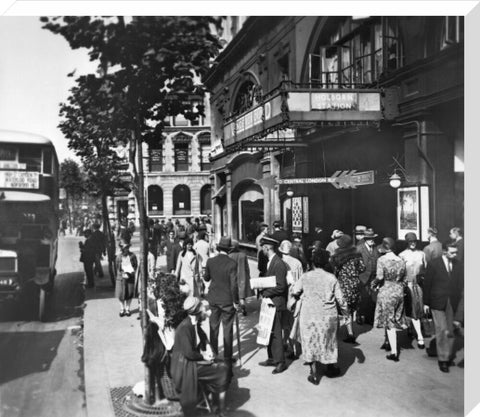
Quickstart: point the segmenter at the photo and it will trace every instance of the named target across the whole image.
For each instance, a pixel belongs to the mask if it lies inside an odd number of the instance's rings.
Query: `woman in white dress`
[[[417,345],[420,350],[425,348],[423,335],[421,329],[421,324],[420,320],[423,316],[423,293],[418,281],[422,278],[426,268],[426,256],[424,252],[417,248],[417,237],[415,233],[407,233],[405,237],[408,247],[398,255],[406,264],[406,275],[405,280],[407,284],[408,294],[406,305],[405,304],[406,315],[411,321],[417,335]]]
[[[200,292],[198,287],[199,265],[198,256],[193,248],[193,240],[188,237],[185,241],[183,250],[178,257],[175,275],[179,281],[181,290],[187,294],[187,296],[191,296],[200,297]]]

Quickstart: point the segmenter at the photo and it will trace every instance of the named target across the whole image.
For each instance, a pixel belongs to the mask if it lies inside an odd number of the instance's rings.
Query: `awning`
[[[212,199],[222,198],[225,194],[226,190],[226,185],[222,185],[218,190],[212,197]]]

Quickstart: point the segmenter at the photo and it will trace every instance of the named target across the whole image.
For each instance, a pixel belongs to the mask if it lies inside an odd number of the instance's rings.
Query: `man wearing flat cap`
[[[189,295],[184,302],[183,309],[188,315],[178,326],[175,331],[175,337],[172,351],[170,371],[177,391],[180,395],[180,403],[185,416],[195,416],[198,393],[198,384],[202,384],[206,391],[213,393],[219,407],[218,415],[223,415],[225,403],[225,396],[228,385],[228,367],[222,363],[214,363],[213,357],[207,348],[208,340],[201,326],[202,322],[207,318],[205,307],[198,298]]]
[[[233,324],[236,310],[238,309],[239,297],[237,271],[237,263],[227,255],[232,248],[231,237],[221,237],[220,241],[217,246],[218,255],[208,259],[206,263],[204,281],[211,282],[207,297],[211,308],[210,325],[210,340],[213,352],[218,356],[218,336],[221,322],[223,326],[224,344],[224,358],[225,362],[229,368],[229,377],[233,376]]]
[[[261,292],[262,297],[271,299],[274,304],[276,309],[272,331],[267,349],[268,356],[268,360],[258,363],[262,366],[274,366],[272,373],[277,374],[286,370],[285,357],[282,334],[282,315],[286,308],[286,304],[288,292],[287,278],[287,265],[283,261],[276,253],[279,242],[271,236],[266,235],[262,238],[261,243],[263,249],[268,258],[268,263],[266,276],[276,276],[276,287],[263,289]]]

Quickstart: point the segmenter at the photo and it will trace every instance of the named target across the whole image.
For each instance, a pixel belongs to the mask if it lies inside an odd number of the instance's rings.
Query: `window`
[[[465,41],[464,40],[464,21],[462,16],[445,16],[442,29],[442,49],[450,45]]]
[[[181,126],[179,127],[185,126],[189,126],[189,121],[181,114],[179,114],[173,117],[173,126]]]
[[[159,186],[155,185],[148,186],[148,208],[149,214],[156,214],[163,215],[163,191]]]
[[[26,163],[26,171],[34,171],[39,172],[41,171],[42,157],[42,151],[40,148],[30,145],[24,145],[19,147],[19,163]]]
[[[314,86],[326,88],[356,88],[366,86],[377,82],[385,69],[392,70],[399,68],[403,65],[403,51],[400,42],[398,23],[396,18],[367,18],[356,26],[346,23],[337,27],[337,31],[324,39],[328,44],[318,46],[315,53],[310,54],[309,65],[309,82]]]
[[[188,143],[175,143],[175,171],[189,171],[188,154],[188,147],[189,147]]]
[[[150,149],[149,156],[149,171],[151,172],[155,172],[162,171],[163,167],[163,163],[162,148],[152,148],[154,149]]]
[[[185,215],[190,214],[190,192],[189,188],[185,185],[179,185],[174,188],[173,193],[173,215]]]
[[[46,174],[52,174],[52,157],[53,157],[51,149],[44,149],[43,152],[43,173]]]
[[[201,213],[202,214],[207,215],[211,214],[212,210],[211,211],[212,206],[211,197],[211,185],[207,184],[208,185],[203,186],[200,193]]]
[[[17,157],[17,151],[15,147],[6,145],[2,145],[1,147],[0,145],[0,161],[16,161]]]
[[[211,166],[209,157],[210,155],[211,148],[210,143],[202,143],[200,144],[201,162],[201,170],[207,171],[210,170],[210,166]]]

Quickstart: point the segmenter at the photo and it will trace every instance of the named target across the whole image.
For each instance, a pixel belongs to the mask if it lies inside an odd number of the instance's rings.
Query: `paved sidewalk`
[[[255,326],[258,321],[259,301],[253,296],[247,302],[248,316],[240,316],[242,364],[234,369],[235,377],[227,394],[227,406],[232,410],[229,415],[233,417],[265,417],[274,415],[280,417],[316,417],[322,413],[331,417],[355,416],[382,417],[393,415],[402,417],[419,416],[446,417],[463,416],[463,386],[464,370],[460,367],[453,367],[448,375],[438,371],[436,358],[430,358],[402,333],[399,337],[401,347],[400,362],[396,363],[385,359],[385,351],[378,349],[383,341],[383,332],[370,326],[356,326],[358,345],[349,345],[339,341],[339,363],[342,373],[340,377],[332,379],[322,377],[319,387],[307,382],[308,368],[301,359],[290,363],[288,370],[279,375],[271,375],[272,368],[258,367],[258,362],[267,358],[266,349],[257,346]],[[143,365],[140,359],[142,352],[142,339],[136,301],[131,305],[135,313],[130,317],[119,318],[119,307],[108,277],[99,280],[96,290],[87,290],[84,324],[85,328],[85,375],[88,417],[114,417],[109,389],[134,385],[143,379]],[[463,359],[463,348],[457,354],[457,363]],[[344,338],[344,330],[340,329],[339,339]],[[251,271],[256,271],[255,263],[251,262]],[[237,354],[236,337],[233,354]]]

